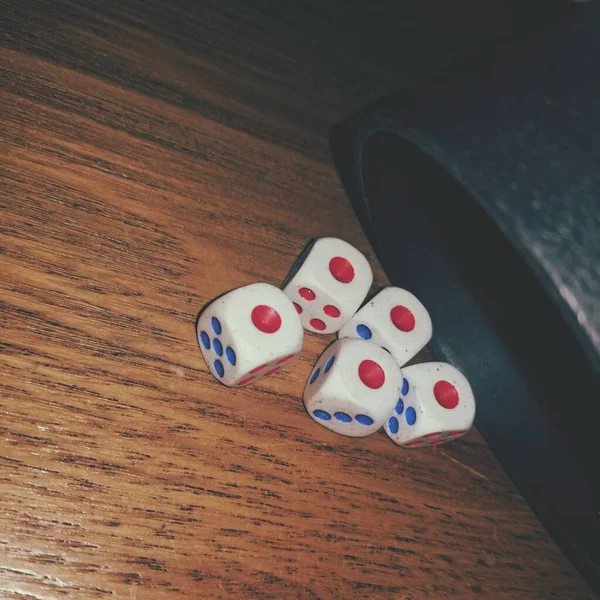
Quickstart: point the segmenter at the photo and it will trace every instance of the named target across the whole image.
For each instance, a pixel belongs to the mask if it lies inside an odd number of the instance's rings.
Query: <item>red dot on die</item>
[[[277,364],[281,364],[280,365],[290,360],[291,359],[295,356],[295,354],[291,354],[289,355],[284,357],[277,362]]]
[[[314,318],[309,321],[310,325],[315,329],[319,331],[323,331],[326,327],[326,325],[322,320]]]
[[[328,316],[335,318],[339,317],[341,313],[339,309],[335,306],[331,305],[326,305],[323,309],[324,313]]]
[[[455,387],[447,381],[441,380],[435,384],[433,389],[435,400],[444,408],[449,409],[453,409],[459,404],[459,395]]]
[[[316,295],[314,291],[309,288],[304,287],[299,289],[299,295],[304,299],[308,301],[311,301],[315,299]]]
[[[329,263],[329,270],[334,278],[342,283],[350,283],[354,279],[355,273],[352,264],[345,258],[337,256],[331,259]]]
[[[250,371],[251,374],[255,374],[263,370],[267,365],[268,364],[263,364]]]
[[[383,368],[377,363],[369,359],[361,361],[358,370],[359,377],[366,386],[372,389],[379,389],[385,383],[385,374]]]
[[[449,434],[448,437],[453,438],[461,436],[465,434],[467,432],[463,431],[456,431]]]
[[[447,441],[443,439],[440,440],[438,440],[431,443],[432,446],[435,446],[443,444]]]
[[[244,379],[239,382],[238,385],[245,385],[253,381],[254,379],[255,378],[251,376]]]
[[[266,305],[258,305],[252,310],[251,317],[254,326],[261,332],[270,334],[278,331],[281,326],[282,322],[280,315],[275,309]]]
[[[411,442],[407,444],[406,443],[406,447],[417,447],[421,446],[421,441],[413,441],[415,442]]]
[[[267,372],[265,376],[269,376],[274,374],[275,373],[279,370],[279,367],[272,369],[271,370]]]
[[[398,329],[404,332],[409,332],[413,330],[415,326],[415,318],[411,311],[406,306],[398,305],[393,307],[390,313],[390,317],[394,326]]]
[[[302,307],[298,304],[294,302],[293,304],[298,314],[301,314],[303,311]]]
[[[438,432],[434,433],[428,434],[424,436],[424,439],[429,439],[437,437],[440,435],[440,432]]]

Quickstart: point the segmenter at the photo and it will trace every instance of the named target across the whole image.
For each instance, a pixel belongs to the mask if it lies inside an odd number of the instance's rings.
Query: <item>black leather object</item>
[[[413,291],[430,310],[435,334],[430,346],[435,355],[458,366],[469,378],[478,400],[477,426],[545,526],[591,584],[600,591],[600,498],[597,460],[599,431],[597,417],[600,393],[600,4],[577,10],[566,25],[484,58],[469,67],[412,90],[391,95],[331,130],[332,153],[342,180],[357,213],[392,283]]]

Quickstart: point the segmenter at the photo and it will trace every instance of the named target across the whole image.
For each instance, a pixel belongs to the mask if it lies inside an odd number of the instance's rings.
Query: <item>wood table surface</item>
[[[327,127],[397,83],[399,75],[349,50],[344,39],[285,16],[295,3],[250,3],[62,0],[53,2],[0,2],[0,297],[1,304],[0,405],[0,598],[12,599],[337,598],[439,598],[591,599],[590,591],[544,531],[476,432],[445,447],[402,452],[381,433],[362,439],[343,438],[319,426],[306,415],[300,397],[312,364],[334,337],[306,334],[302,356],[254,387],[230,390],[213,380],[197,348],[193,321],[202,305],[224,291],[256,281],[279,284],[307,239],[330,234],[351,241],[376,263],[338,181],[328,152]],[[377,285],[386,284],[381,268],[375,267]]]

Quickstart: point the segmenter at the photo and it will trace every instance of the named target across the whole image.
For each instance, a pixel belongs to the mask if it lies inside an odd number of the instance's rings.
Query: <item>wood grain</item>
[[[342,438],[315,424],[305,413],[299,396],[312,364],[331,338],[307,335],[303,356],[254,388],[230,390],[213,381],[196,347],[193,318],[207,301],[226,290],[255,281],[280,282],[308,237],[331,234],[352,241],[375,262],[338,182],[328,154],[327,126],[386,90],[398,77],[337,45],[336,38],[285,21],[285,5],[168,1],[51,2],[1,2],[0,49],[0,299],[1,303],[0,596],[7,599],[178,598],[410,598],[588,598],[592,595],[545,533],[476,433],[443,448],[402,452],[380,434],[361,440]]]

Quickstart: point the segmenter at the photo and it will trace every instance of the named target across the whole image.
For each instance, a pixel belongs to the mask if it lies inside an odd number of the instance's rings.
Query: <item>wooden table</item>
[[[397,83],[398,75],[350,52],[337,38],[284,15],[295,3],[254,6],[204,2],[192,9],[178,1],[74,1],[0,2],[0,133],[1,447],[0,597],[10,599],[338,598],[493,598],[587,599],[592,594],[548,537],[476,433],[451,445],[424,451],[400,451],[381,433],[365,439],[344,439],[317,425],[305,413],[300,396],[312,363],[332,338],[307,335],[302,357],[254,388],[227,389],[211,378],[195,344],[194,319],[201,306],[223,291],[259,280],[278,284],[308,237],[332,234],[354,243],[375,262],[339,184],[328,153],[327,126]],[[376,269],[377,284],[386,283],[381,270]]]

